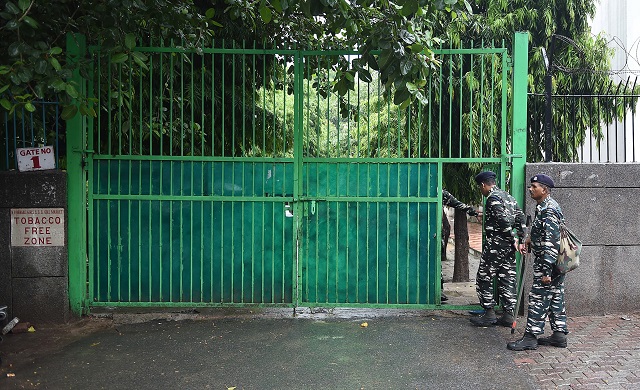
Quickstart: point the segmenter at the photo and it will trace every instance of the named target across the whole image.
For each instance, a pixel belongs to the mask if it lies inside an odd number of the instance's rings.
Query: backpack
[[[579,257],[581,252],[582,246],[581,242],[572,231],[567,228],[564,222],[560,222],[560,232],[561,236],[560,241],[560,248],[555,266],[557,271],[564,274],[573,270],[579,266]]]

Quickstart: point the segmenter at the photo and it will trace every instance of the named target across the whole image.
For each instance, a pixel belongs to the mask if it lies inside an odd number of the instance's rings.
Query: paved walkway
[[[538,350],[521,352],[514,355],[514,363],[534,377],[539,385],[539,389],[640,389],[640,312],[632,315],[612,315],[569,318],[568,325],[571,332],[568,336],[568,348],[539,347]]]

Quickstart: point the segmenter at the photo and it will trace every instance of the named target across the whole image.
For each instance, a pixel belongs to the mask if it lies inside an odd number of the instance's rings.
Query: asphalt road
[[[45,348],[46,340],[40,341],[44,352],[30,351],[12,352],[12,345],[19,346],[21,337],[33,337],[27,334],[7,336],[16,338],[0,345],[4,361],[0,379],[0,388],[93,389],[293,389],[534,389],[535,383],[529,375],[514,365],[514,352],[505,349],[506,341],[513,339],[506,328],[477,328],[470,326],[467,315],[436,312],[426,312],[420,315],[402,316],[362,316],[341,318],[329,315],[309,315],[298,318],[287,317],[271,318],[262,316],[222,317],[195,316],[191,319],[176,320],[163,318],[149,319],[140,323],[123,323],[100,327],[56,348]]]

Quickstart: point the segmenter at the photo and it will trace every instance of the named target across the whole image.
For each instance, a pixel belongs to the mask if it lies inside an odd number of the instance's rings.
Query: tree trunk
[[[467,215],[465,211],[456,209],[454,217],[455,255],[453,278],[452,282],[465,282],[469,281],[469,238],[467,222]]]

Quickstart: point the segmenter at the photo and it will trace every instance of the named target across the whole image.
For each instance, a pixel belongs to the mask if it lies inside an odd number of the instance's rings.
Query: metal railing
[[[635,90],[638,81],[636,77],[616,83],[612,81],[597,88],[595,93],[579,94],[553,94],[552,99],[553,123],[552,128],[553,136],[553,161],[595,163],[612,162],[610,163],[640,162],[640,134],[636,134],[640,127],[640,119],[636,116],[638,100],[640,96]],[[529,118],[530,143],[529,148],[543,150],[544,140],[544,124],[537,114],[544,111],[545,103],[545,94],[529,94],[529,109],[532,114]],[[530,162],[539,160],[529,157]]]
[[[64,122],[60,117],[60,102],[39,100],[32,102],[36,109],[32,112],[27,111],[24,107],[18,107],[12,112],[0,109],[1,124],[0,129],[0,170],[4,171],[17,169],[16,148],[47,146],[53,146],[57,168],[65,169],[64,154],[66,144],[64,138]]]

